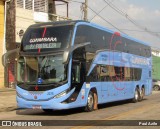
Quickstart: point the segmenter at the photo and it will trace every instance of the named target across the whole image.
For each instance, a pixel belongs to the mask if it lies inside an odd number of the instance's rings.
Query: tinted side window
[[[147,46],[134,41],[123,37],[115,36],[113,39],[112,38],[113,35],[113,34],[106,31],[101,30],[90,26],[84,25],[79,25],[77,28],[75,39],[75,44],[83,43],[86,42],[90,42],[91,44],[86,46],[85,48],[87,52],[91,52],[94,53],[98,50],[105,49],[110,49],[119,51],[133,54],[146,57],[150,57],[151,56],[150,51],[150,47]],[[112,39],[112,41],[110,40]]]
[[[111,81],[139,81],[141,78],[142,73],[142,69],[138,68],[121,67],[106,65],[97,65],[90,74],[87,78],[88,78],[87,81],[91,82],[100,81],[104,82]]]
[[[92,71],[88,77],[87,75],[86,81],[89,82],[96,82],[100,81],[99,72],[99,66],[96,66]],[[89,69],[90,63],[89,65],[88,62],[86,67],[88,67]]]
[[[124,45],[124,51],[122,52],[130,53],[136,55],[147,57],[150,57],[151,56],[151,52],[150,47],[139,43],[125,38],[122,38],[122,41]]]
[[[95,28],[93,27],[88,26],[84,25],[81,25],[77,27],[77,30],[75,38],[75,44],[84,43],[84,42],[88,42],[92,43],[85,48],[89,49],[87,50],[93,52],[94,50],[94,52],[101,49],[107,48],[108,45],[109,47],[108,42],[108,38],[106,36],[106,32]]]

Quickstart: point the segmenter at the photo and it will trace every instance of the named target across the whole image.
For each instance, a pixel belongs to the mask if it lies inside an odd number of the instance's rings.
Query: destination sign
[[[47,37],[49,38],[46,37],[44,38],[38,38],[30,39],[29,42],[32,43],[46,42],[57,42],[57,38],[55,37]]]
[[[42,43],[38,44],[30,44],[25,46],[24,49],[26,50],[37,49],[41,48],[39,49],[43,49],[56,48],[61,48],[61,43]]]

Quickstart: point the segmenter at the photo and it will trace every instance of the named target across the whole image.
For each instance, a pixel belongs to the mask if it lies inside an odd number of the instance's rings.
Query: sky
[[[106,0],[107,2],[111,2],[112,5],[116,7],[122,11],[135,21],[136,23],[144,28],[153,32],[152,34],[144,31],[146,30],[140,28],[136,26],[131,22],[124,16],[123,16],[118,13],[104,2],[104,0],[88,0],[88,6],[98,13],[99,12],[105,7],[105,8],[99,15],[111,23],[117,28],[119,29],[126,34],[130,36],[145,42],[152,46],[153,48],[157,48],[160,49],[160,0]],[[81,3],[71,2],[69,4],[69,17],[74,20],[79,20],[83,19],[83,16],[81,8]],[[115,31],[119,31],[112,26],[108,23],[98,16],[94,16],[97,15],[90,9],[88,9],[88,20],[101,26],[111,29]],[[62,6],[57,6],[57,13],[60,15],[66,16],[66,6],[64,5],[60,5]],[[74,0],[73,1],[83,2],[86,0]],[[157,34],[156,36],[154,35]]]

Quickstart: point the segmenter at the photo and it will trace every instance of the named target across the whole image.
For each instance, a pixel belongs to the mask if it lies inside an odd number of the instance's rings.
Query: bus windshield
[[[62,50],[68,47],[70,43],[72,35],[73,26],[69,25],[71,26],[67,25],[69,26],[42,26],[34,28],[32,27],[28,28],[27,31],[26,31],[22,41],[22,51],[27,52],[36,52],[40,50],[38,49],[41,49],[40,52],[46,52],[54,50]]]
[[[58,55],[54,56],[48,56],[30,57],[20,57],[18,63],[17,68],[18,66],[17,77],[17,81],[18,83],[35,84],[41,84],[41,85],[45,84],[58,83],[63,82],[67,80],[67,72],[66,68],[67,66],[62,63],[62,59],[63,59],[62,55]]]

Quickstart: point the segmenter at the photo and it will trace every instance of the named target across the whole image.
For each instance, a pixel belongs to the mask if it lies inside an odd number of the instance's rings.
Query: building
[[[20,47],[20,43],[24,33],[27,28],[32,24],[43,22],[53,21],[62,20],[67,20],[68,14],[68,2],[64,0],[8,0],[6,4],[6,28],[5,43],[5,47],[6,51],[9,51],[17,48]],[[14,87],[16,83],[16,62],[15,58],[16,56],[17,55],[13,54],[7,59],[7,64],[5,67],[5,71],[4,75],[5,79],[5,87]],[[57,15],[56,14],[56,7],[55,3],[58,2],[63,2],[63,4],[66,4],[67,8],[67,16],[65,17]],[[2,2],[3,6],[4,9],[4,2]],[[4,13],[3,10],[2,13]],[[1,14],[1,9],[0,12]],[[3,31],[2,34],[3,36]]]
[[[0,52],[0,56],[1,58],[4,52],[4,48],[3,50],[4,46],[4,11],[5,13],[4,9],[5,5],[3,4],[5,4],[4,0],[0,0],[0,49],[1,47]],[[2,65],[2,60],[0,60],[0,88],[4,86],[4,67]]]

